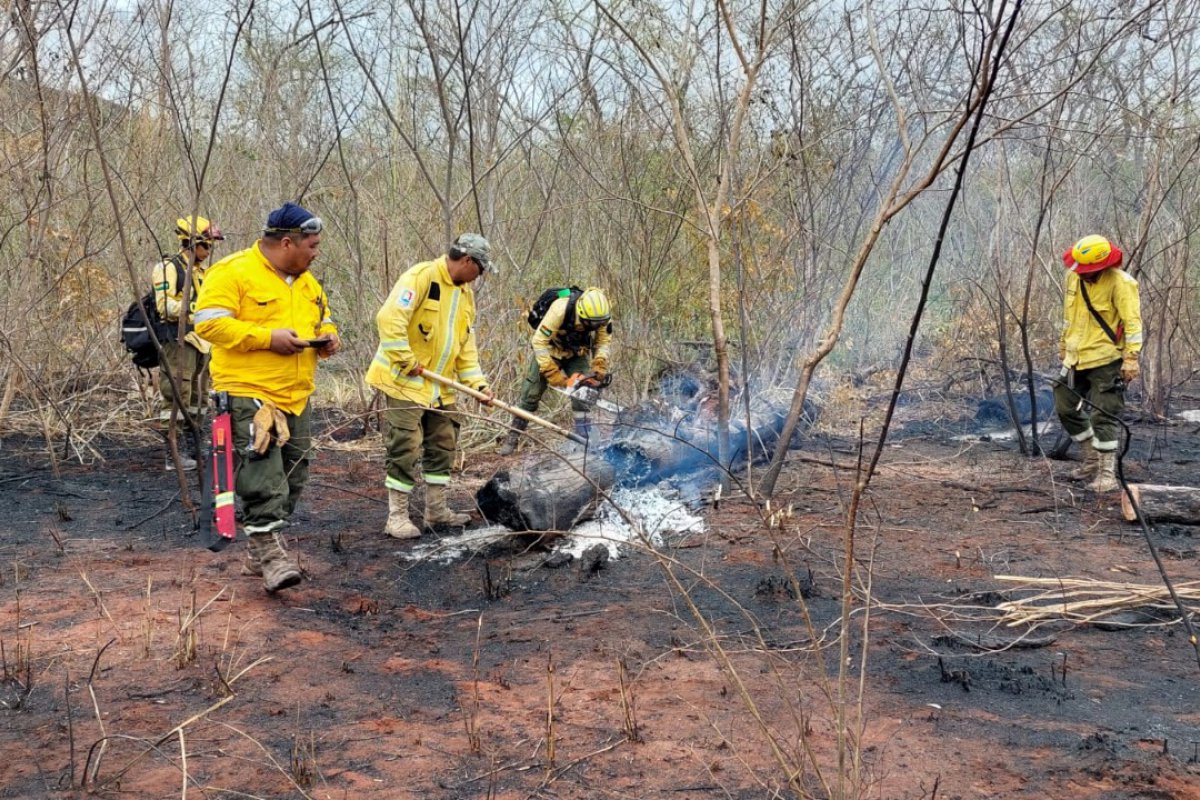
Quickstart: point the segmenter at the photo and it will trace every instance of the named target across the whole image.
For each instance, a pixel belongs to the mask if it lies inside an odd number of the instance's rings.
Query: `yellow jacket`
[[[591,355],[591,366],[593,371],[600,375],[606,375],[609,369],[609,349],[612,338],[612,322],[592,333],[576,319],[569,327],[565,322],[570,297],[560,297],[552,303],[531,338],[531,345],[541,373],[553,386],[562,384],[561,369],[555,360],[565,360],[578,355]]]
[[[365,382],[392,397],[431,406],[444,406],[455,402],[453,390],[408,373],[417,365],[454,379],[474,389],[482,391],[487,388],[487,380],[480,366],[474,331],[476,311],[474,295],[470,285],[454,286],[447,269],[446,258],[442,256],[432,261],[417,264],[400,276],[376,317],[380,343],[365,376]]]
[[[1095,282],[1086,284],[1086,290],[1092,306],[1118,337],[1118,342],[1114,344],[1090,312],[1080,289],[1081,277],[1073,272],[1068,272],[1064,294],[1064,324],[1060,342],[1060,353],[1064,366],[1080,369],[1091,369],[1121,359],[1124,353],[1138,353],[1142,349],[1143,333],[1137,280],[1124,271],[1115,267],[1102,270]]]
[[[184,250],[174,256],[164,257],[152,270],[152,282],[158,314],[166,321],[174,323],[178,322],[182,308],[183,290],[183,281],[186,275],[188,260]],[[192,330],[191,311],[186,315],[187,327],[184,339],[204,354],[210,352],[210,344]],[[206,270],[202,264],[196,264],[192,272],[192,286],[190,296],[190,309],[194,310]]]
[[[299,337],[310,339],[338,332],[331,318],[328,301],[323,289],[310,271],[294,278],[290,284],[275,272],[256,242],[252,247],[232,254],[210,267],[202,286],[193,317],[197,332],[213,345],[211,372],[213,388],[237,396],[269,400],[289,414],[298,414],[303,411],[315,387],[315,373],[318,355],[315,349],[307,349],[295,355],[281,355],[270,351],[271,330],[279,328],[293,328]]]

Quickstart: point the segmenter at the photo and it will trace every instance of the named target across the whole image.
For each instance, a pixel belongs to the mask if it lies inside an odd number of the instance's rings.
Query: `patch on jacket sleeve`
[[[409,308],[412,306],[415,295],[411,289],[406,288],[401,293],[397,301],[398,305],[403,308]]]

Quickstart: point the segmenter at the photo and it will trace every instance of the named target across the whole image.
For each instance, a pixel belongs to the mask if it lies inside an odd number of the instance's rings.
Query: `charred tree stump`
[[[664,478],[704,469],[715,470],[720,466],[718,460],[717,426],[714,411],[701,403],[692,414],[663,404],[652,403],[629,410],[618,419],[616,432],[605,456],[617,466],[622,486],[651,483]],[[767,457],[773,451],[786,419],[791,399],[790,392],[767,390],[755,394],[750,403],[749,428],[741,405],[734,406],[736,413],[730,421],[730,449],[731,467],[747,459],[757,460]],[[800,444],[803,431],[814,423],[818,413],[817,406],[806,400],[802,422],[788,446],[793,447]]]
[[[1200,488],[1146,484],[1130,484],[1129,489],[1144,517],[1148,521],[1164,521],[1191,524],[1200,524]],[[1137,517],[1127,495],[1123,491],[1121,495],[1123,517],[1128,521],[1136,521]]]
[[[592,451],[547,456],[529,464],[498,472],[476,493],[476,502],[485,518],[519,532],[566,532],[576,524],[593,516],[600,502],[600,491],[606,491],[613,486],[615,477],[613,466],[606,461],[598,451]]]

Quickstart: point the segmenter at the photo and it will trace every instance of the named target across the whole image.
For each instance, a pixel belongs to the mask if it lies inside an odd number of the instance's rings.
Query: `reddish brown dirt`
[[[403,563],[380,530],[386,510],[380,453],[329,448],[320,454],[290,540],[308,575],[302,586],[273,598],[239,571],[240,547],[212,555],[196,538],[155,449],[102,447],[106,464],[64,463],[57,478],[35,440],[0,439],[0,629],[5,667],[0,692],[0,797],[127,796],[221,798],[756,798],[842,795],[871,798],[1200,798],[1200,666],[1178,623],[1113,631],[1059,624],[1035,632],[1058,637],[1050,646],[983,652],[952,637],[992,632],[996,603],[1023,595],[996,575],[1059,576],[1159,584],[1158,574],[1138,529],[1119,521],[1115,498],[1092,498],[1064,480],[1071,464],[1021,457],[1010,444],[959,444],[929,431],[890,444],[861,515],[847,685],[838,688],[841,524],[856,454],[844,443],[817,439],[793,454],[775,508],[792,505],[792,514],[771,530],[748,502],[734,498],[706,511],[709,532],[671,541],[657,560],[643,551],[593,570],[542,567],[540,555],[500,549],[445,565]],[[1142,427],[1126,467],[1133,478],[1195,484],[1196,426]],[[1175,581],[1199,580],[1196,528],[1161,524],[1152,534]],[[462,506],[499,464],[487,455],[470,461],[453,494]],[[838,710],[851,726],[839,785]],[[195,610],[193,657],[178,630]],[[791,570],[811,597],[797,601]]]

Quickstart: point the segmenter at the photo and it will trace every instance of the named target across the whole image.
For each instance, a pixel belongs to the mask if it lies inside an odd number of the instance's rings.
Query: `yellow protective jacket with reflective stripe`
[[[301,338],[310,339],[336,333],[325,292],[310,271],[297,276],[289,283],[276,273],[256,242],[252,247],[229,256],[210,267],[202,286],[193,317],[197,332],[212,344],[211,378],[214,389],[238,396],[273,401],[281,410],[294,415],[303,411],[315,387],[315,373],[318,357],[316,349],[306,349],[296,355],[280,355],[269,350],[272,329],[290,328]]]
[[[152,281],[157,308],[160,315],[166,321],[175,322],[179,320],[182,303],[183,286],[180,277],[186,275],[188,261],[186,251],[181,251],[174,256],[164,257],[152,270]],[[200,264],[193,268],[190,305],[194,309],[206,270]]]
[[[376,317],[380,343],[365,376],[365,382],[392,397],[431,406],[448,405],[456,398],[453,390],[409,373],[417,365],[454,379],[474,389],[482,391],[487,388],[487,380],[480,366],[474,331],[476,311],[474,294],[469,284],[455,287],[447,269],[446,257],[442,256],[432,261],[417,264],[400,276]]]
[[[182,308],[183,294],[183,285],[188,265],[187,251],[181,250],[177,255],[163,258],[152,270],[152,283],[157,309],[161,317],[166,321],[174,323],[178,322]],[[203,264],[196,264],[192,272],[192,286],[189,298],[190,309],[194,310],[206,270]],[[188,330],[185,334],[185,339],[202,353],[210,352],[210,344],[190,329],[192,321],[190,311],[186,317],[188,324]]]
[[[1138,353],[1142,349],[1143,331],[1137,280],[1119,268],[1106,268],[1094,282],[1085,285],[1092,306],[1113,332],[1119,335],[1118,342],[1114,344],[1090,312],[1080,289],[1082,278],[1074,272],[1068,272],[1064,292],[1064,322],[1060,345],[1064,367],[1082,369],[1091,369],[1121,359],[1124,353]]]
[[[575,318],[569,327],[566,320],[570,297],[561,297],[552,302],[531,338],[531,345],[541,374],[548,377],[561,370],[554,360],[565,360],[578,355],[591,355],[592,370],[604,375],[609,371],[609,350],[612,338],[612,326],[611,321],[593,334]]]

